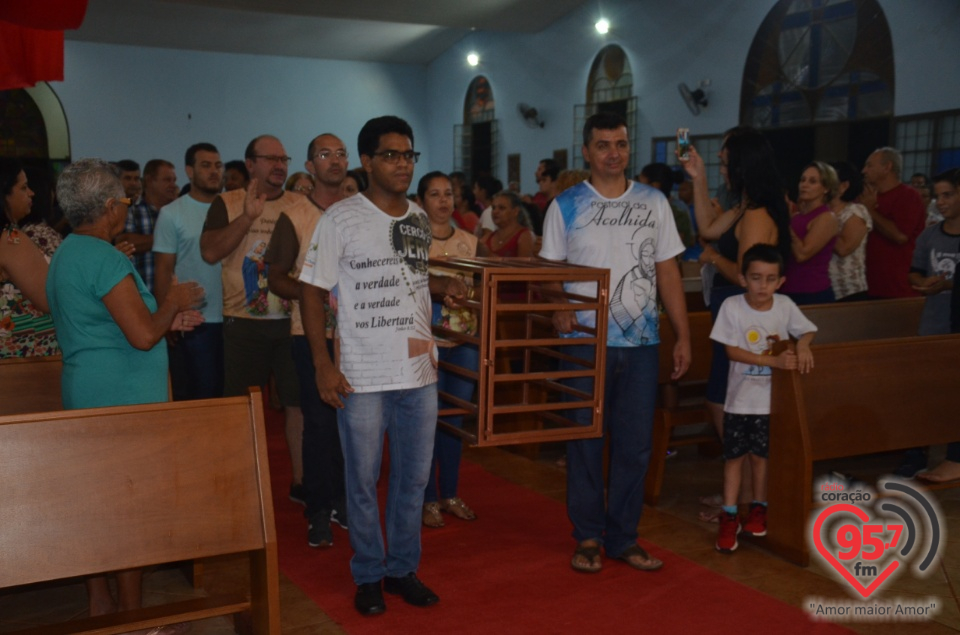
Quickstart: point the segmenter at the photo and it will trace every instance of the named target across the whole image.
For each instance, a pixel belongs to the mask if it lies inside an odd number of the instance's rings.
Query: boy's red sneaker
[[[725,512],[721,512],[719,519],[719,527],[718,536],[715,547],[720,553],[731,553],[738,548],[737,536],[741,530],[740,520],[738,515]]]
[[[767,533],[767,506],[757,503],[752,504],[747,518],[742,528],[743,532],[749,535],[757,537],[765,536]]]

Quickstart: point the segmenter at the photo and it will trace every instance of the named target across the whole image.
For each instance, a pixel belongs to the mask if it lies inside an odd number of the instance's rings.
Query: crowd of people
[[[444,257],[539,258],[610,269],[604,424],[610,443],[608,478],[604,476],[605,438],[572,441],[567,446],[568,510],[576,543],[570,566],[586,574],[602,570],[603,554],[641,571],[663,566],[637,543],[658,378],[658,322],[662,307],[678,338],[670,355],[675,379],[689,367],[691,346],[679,260],[700,262],[706,299],[715,321],[713,362],[706,398],[726,456],[723,495],[709,498],[704,520],[720,522],[716,549],[732,553],[741,531],[764,536],[770,366],[811,370],[813,326],[796,305],[926,295],[920,335],[956,332],[960,317],[952,280],[960,252],[960,171],[901,183],[901,155],[891,147],[873,151],[860,173],[850,164],[813,161],[802,171],[795,201],[788,197],[765,135],[745,126],[726,131],[719,156],[722,185],[711,194],[703,157],[693,147],[677,168],[651,162],[630,180],[628,131],[621,116],[599,112],[584,125],[582,152],[590,171],[564,170],[551,158],[537,164],[537,193],[525,196],[486,174],[469,183],[463,173],[430,172],[410,191],[418,156],[409,124],[393,116],[369,120],[358,135],[359,168],[349,169],[351,155],[341,137],[326,132],[308,141],[303,170],[289,174],[291,159],[279,138],[265,134],[249,141],[242,161],[223,162],[215,145],[197,142],[183,156],[188,185],[180,190],[173,162],[157,159],[145,163],[83,159],[66,167],[56,184],[55,199],[66,223],[59,232],[32,213],[33,192],[20,162],[0,160],[5,228],[0,236],[0,356],[63,355],[63,401],[67,409],[166,401],[169,377],[174,400],[243,395],[249,386],[268,386],[283,412],[292,468],[290,499],[303,505],[310,547],[333,547],[332,522],[349,531],[357,611],[369,616],[385,611],[384,591],[420,607],[440,600],[418,577],[421,527],[443,527],[447,517],[471,522],[479,516],[459,495],[460,438],[437,426],[438,390],[464,401],[474,399],[475,383],[440,368],[437,361],[476,370],[480,356],[476,346],[433,337],[431,324],[472,336],[480,326],[476,315],[460,303],[472,294],[471,282],[442,267]],[[88,581],[91,615],[140,606],[140,572],[119,572],[117,601],[101,575]],[[595,315],[572,309],[554,314],[555,330],[572,339],[594,325]],[[385,538],[382,531],[376,489],[385,435],[391,442]],[[931,481],[960,479],[960,443],[955,443],[941,466],[923,474]],[[910,477],[927,466],[924,451],[916,448],[897,472]],[[797,337],[797,353],[771,354],[774,341]],[[592,360],[593,347],[571,345],[568,354]],[[577,378],[570,387],[591,392],[590,379]],[[917,188],[933,192],[928,209]],[[741,521],[737,504],[749,504],[749,515]],[[744,340],[748,325],[765,333]],[[183,625],[170,625],[158,633],[178,633]]]

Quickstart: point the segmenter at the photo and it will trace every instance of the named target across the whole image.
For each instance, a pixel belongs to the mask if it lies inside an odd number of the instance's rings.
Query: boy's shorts
[[[770,415],[745,414],[735,414],[725,412],[723,422],[723,455],[725,460],[737,459],[749,453],[762,458],[768,457]]]

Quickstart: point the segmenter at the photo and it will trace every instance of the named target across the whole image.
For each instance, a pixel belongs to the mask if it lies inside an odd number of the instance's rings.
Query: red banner
[[[8,22],[21,26],[36,29],[61,31],[79,28],[82,22],[87,8],[88,0],[35,0],[31,2],[21,1],[7,1],[0,4],[0,21]]]
[[[31,86],[40,81],[63,81],[64,29],[78,29],[85,14],[88,0],[48,0],[43,2],[6,2],[0,5],[0,91]]]

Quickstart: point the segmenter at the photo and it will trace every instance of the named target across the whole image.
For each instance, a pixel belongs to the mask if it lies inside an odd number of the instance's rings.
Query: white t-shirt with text
[[[338,334],[340,342],[340,370],[357,392],[373,392],[421,387],[436,382],[436,347],[431,329],[431,303],[428,286],[428,267],[431,230],[427,215],[412,202],[403,217],[392,217],[375,206],[362,194],[357,194],[330,207],[317,224],[300,275],[300,281],[336,292],[338,300]]]

